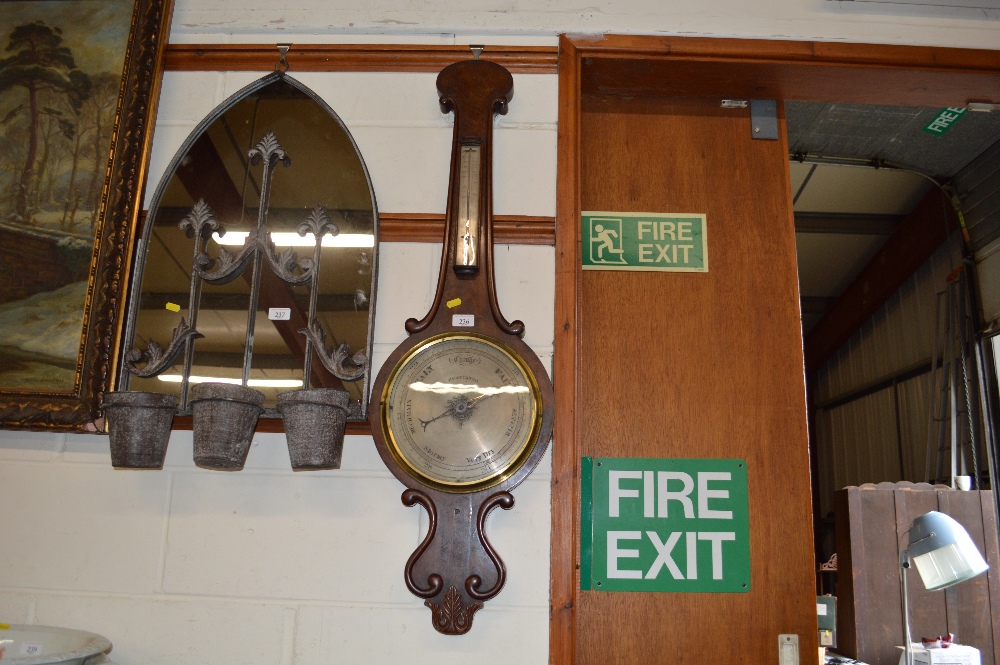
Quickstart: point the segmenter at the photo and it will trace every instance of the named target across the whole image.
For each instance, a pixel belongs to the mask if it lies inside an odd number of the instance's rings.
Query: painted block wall
[[[471,634],[457,638],[438,635],[430,624],[430,612],[404,587],[402,567],[427,530],[426,514],[399,502],[403,486],[385,469],[369,436],[346,437],[342,470],[292,473],[283,434],[257,434],[243,472],[206,471],[193,466],[191,432],[174,432],[163,471],[124,471],[111,468],[107,436],[3,432],[0,440],[0,618],[0,622],[60,625],[95,630],[113,641],[112,659],[120,665],[345,664],[424,662],[543,663],[547,661],[551,455],[515,492],[516,507],[492,514],[487,532],[508,566],[509,580],[502,593],[477,614]],[[358,143],[371,174],[381,211],[444,213],[453,118],[440,113],[434,74],[303,74],[298,77],[336,109]],[[495,128],[495,209],[498,214],[554,215],[557,77],[548,74],[515,77],[515,100]],[[405,336],[404,320],[427,313],[436,283],[441,248],[429,243],[386,243],[381,246],[374,361],[375,370]],[[500,245],[495,249],[499,299],[505,315],[526,322],[526,340],[549,369],[553,342],[554,248]],[[244,73],[168,73],[165,77],[150,169],[154,183],[194,126],[219,103],[258,76]]]
[[[0,621],[76,626],[104,633],[115,643],[112,656],[120,665],[378,663],[545,663],[548,656],[549,456],[516,492],[517,506],[491,517],[490,535],[509,566],[509,586],[477,616],[475,630],[463,639],[446,638],[431,631],[427,610],[405,590],[400,571],[427,526],[422,514],[399,503],[400,486],[384,469],[369,437],[348,437],[341,471],[292,474],[281,435],[257,435],[245,471],[228,474],[193,467],[189,432],[174,433],[163,472],[130,472],[111,469],[106,437],[0,431]],[[821,40],[993,48],[1000,46],[1000,11],[827,0],[694,0],[504,1],[405,0],[361,1],[176,0],[172,42],[480,43],[555,45],[558,32],[622,33]],[[443,213],[451,120],[438,112],[433,74],[304,74],[299,78],[323,95],[349,126],[371,170],[381,211]],[[556,76],[515,76],[515,99],[496,131],[496,213],[552,215],[555,210]],[[440,254],[432,244],[385,244],[382,248],[374,362],[378,366],[403,335],[403,321],[428,307]],[[528,342],[549,366],[552,350],[553,252],[552,248],[497,247],[500,299],[506,314],[526,321]],[[199,119],[254,75],[167,74],[158,118],[151,173],[154,181]]]
[[[451,40],[464,44],[477,35],[505,35],[509,44],[512,36],[549,38],[560,33],[604,34],[655,34],[710,37],[737,37],[947,46],[993,49],[1000,48],[1000,8],[942,7],[897,0],[871,2],[844,0],[649,0],[389,0],[337,0],[293,0],[289,3],[265,0],[176,0],[173,39],[195,42],[227,41],[271,43],[277,35],[294,35],[302,41],[357,42],[359,35],[389,35],[394,39]]]

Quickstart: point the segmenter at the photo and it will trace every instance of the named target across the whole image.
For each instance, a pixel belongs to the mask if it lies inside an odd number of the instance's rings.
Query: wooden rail
[[[463,45],[354,45],[332,44],[292,44],[286,58],[290,70],[297,72],[438,72],[453,62],[470,56],[470,47]],[[172,44],[167,47],[165,65],[166,71],[272,71],[279,59],[276,44]],[[554,47],[522,46],[486,46],[480,57],[502,65],[514,74],[556,74],[558,49]]]

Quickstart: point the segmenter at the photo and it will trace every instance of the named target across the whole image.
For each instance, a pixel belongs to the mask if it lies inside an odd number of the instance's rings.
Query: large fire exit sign
[[[582,212],[582,269],[587,270],[659,271],[678,272],[708,272],[706,225],[706,216],[702,214],[662,213],[595,212]]]
[[[745,593],[751,590],[747,466],[743,459],[591,458],[582,459],[581,516],[581,589],[601,591],[693,592]]]

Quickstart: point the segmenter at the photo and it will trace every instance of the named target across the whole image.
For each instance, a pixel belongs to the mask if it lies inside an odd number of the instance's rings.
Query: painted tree
[[[62,30],[39,20],[17,26],[10,34],[6,51],[14,54],[0,61],[0,93],[15,88],[23,88],[26,94],[29,117],[27,143],[27,150],[15,197],[15,214],[24,221],[30,221],[29,205],[32,186],[35,176],[35,165],[38,153],[41,118],[45,110],[42,105],[41,95],[46,92],[66,95],[73,106],[82,103],[81,92],[86,86],[80,86],[82,72],[77,69],[71,50],[63,43]]]
[[[87,99],[91,89],[91,82],[89,77],[81,72],[71,72],[70,77],[73,82],[73,89],[69,92],[68,99],[70,106],[72,120],[67,120],[64,129],[64,135],[71,143],[71,169],[60,226],[64,230],[72,230],[76,222],[75,216],[81,201],[86,194],[77,184],[80,161],[84,147],[83,139],[86,132],[84,125],[82,100]]]
[[[90,205],[90,233],[95,234],[101,200],[100,191],[108,161],[108,150],[115,113],[121,77],[107,72],[92,75],[92,92],[86,103],[95,124],[91,148],[92,164],[86,199]]]

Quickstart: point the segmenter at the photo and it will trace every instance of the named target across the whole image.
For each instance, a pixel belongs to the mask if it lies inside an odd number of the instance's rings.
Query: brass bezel
[[[465,332],[448,332],[428,338],[411,349],[397,362],[384,385],[380,399],[380,421],[387,448],[399,467],[420,483],[438,490],[451,493],[473,493],[500,485],[514,475],[527,461],[537,444],[542,424],[544,408],[541,391],[534,373],[521,356],[508,345],[494,338],[477,333]],[[467,340],[480,342],[494,348],[504,354],[521,370],[528,380],[533,412],[531,430],[522,448],[507,466],[486,478],[473,481],[456,483],[432,477],[415,468],[402,453],[388,418],[388,400],[401,370],[416,356],[441,343],[453,340]]]

